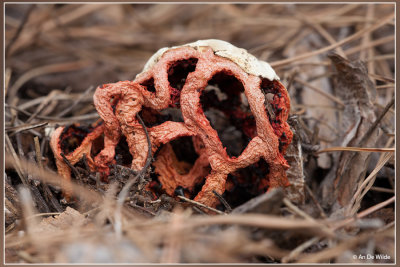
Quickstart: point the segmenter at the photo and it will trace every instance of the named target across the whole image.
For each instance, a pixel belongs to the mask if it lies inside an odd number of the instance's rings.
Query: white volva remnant
[[[235,63],[243,69],[246,73],[261,77],[266,78],[270,80],[280,80],[271,66],[267,62],[259,60],[254,56],[249,53],[245,49],[236,47],[228,42],[220,40],[214,39],[209,39],[207,40],[199,40],[195,42],[186,44],[179,46],[169,47],[171,48],[165,47],[160,49],[148,60],[143,69],[142,73],[148,70],[157,63],[163,54],[167,51],[171,49],[175,49],[180,47],[189,46],[198,49],[201,47],[210,47],[214,51],[215,55],[229,59]]]

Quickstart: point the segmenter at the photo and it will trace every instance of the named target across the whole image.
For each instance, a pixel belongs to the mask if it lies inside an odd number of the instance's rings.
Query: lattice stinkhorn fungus
[[[55,156],[58,171],[68,182],[71,178],[71,171],[61,155],[64,154],[71,164],[75,164],[86,154],[89,167],[94,171],[100,171],[106,179],[109,172],[109,165],[116,162],[116,148],[123,137],[126,141],[132,161],[129,166],[134,170],[139,170],[144,166],[148,151],[148,144],[145,132],[136,115],[140,114],[146,124],[151,143],[154,160],[152,167],[157,179],[147,187],[152,191],[156,182],[163,191],[173,197],[179,188],[183,193],[208,206],[214,207],[220,202],[213,191],[222,194],[232,186],[233,182],[226,183],[228,175],[237,174],[234,183],[256,183],[257,190],[264,192],[271,188],[287,186],[288,182],[285,171],[289,166],[284,157],[285,151],[293,136],[287,121],[290,105],[288,93],[269,64],[257,59],[246,51],[221,40],[201,40],[196,42],[175,47],[161,49],[149,59],[142,72],[132,81],[124,81],[102,85],[97,88],[94,95],[94,103],[103,123],[83,130],[78,126],[63,127],[56,129],[51,139],[51,146]],[[190,139],[195,156],[190,163],[173,148],[174,140]],[[238,173],[250,165],[263,166],[264,172],[252,180],[241,179]],[[238,129],[241,142],[230,138],[236,134],[227,132],[227,128],[218,124],[218,117],[222,117]],[[93,144],[100,139],[103,145],[98,154],[93,153]],[[71,138],[76,139],[71,149]],[[171,110],[179,111],[173,114]]]

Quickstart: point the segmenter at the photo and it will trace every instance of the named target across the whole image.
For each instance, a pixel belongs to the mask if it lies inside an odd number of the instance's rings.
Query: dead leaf
[[[365,65],[361,61],[351,62],[335,54],[329,56],[337,73],[334,78],[336,95],[341,99],[345,105],[344,110],[340,119],[339,132],[342,133],[335,145],[340,146],[373,147],[381,133],[375,130],[369,137],[365,138],[363,143],[360,142],[375,120],[376,116],[374,110],[373,102],[376,92],[373,84],[369,78]],[[344,151],[333,156],[335,164],[323,182],[321,188],[323,205],[326,207],[334,205],[334,211],[348,204],[357,188],[359,182],[364,180],[371,153],[364,152],[362,153]]]

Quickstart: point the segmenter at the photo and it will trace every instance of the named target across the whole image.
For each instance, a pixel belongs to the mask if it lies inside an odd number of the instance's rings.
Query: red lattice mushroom
[[[289,166],[283,156],[292,139],[292,134],[286,121],[290,108],[290,101],[286,90],[273,70],[266,62],[260,61],[245,51],[226,42],[217,40],[205,40],[177,47],[160,49],[147,63],[142,73],[138,74],[135,80],[106,84],[97,88],[94,97],[94,103],[98,112],[104,123],[94,128],[74,151],[65,154],[68,160],[74,165],[84,154],[90,155],[91,143],[104,132],[104,147],[94,159],[88,157],[89,166],[102,172],[107,176],[109,164],[115,162],[115,150],[121,136],[125,136],[132,158],[131,169],[140,170],[145,164],[148,148],[145,132],[135,115],[140,113],[146,123],[155,157],[153,167],[163,190],[171,196],[178,187],[185,189],[186,194],[195,194],[194,200],[215,207],[219,202],[212,190],[222,195],[228,186],[226,182],[228,175],[254,164],[261,165],[260,160],[267,163],[265,176],[257,180],[259,190],[289,185],[285,171]],[[249,141],[244,150],[232,156],[221,140],[219,134],[205,114],[205,110],[213,110],[235,122]],[[58,128],[52,137],[51,145],[56,158],[58,170],[69,181],[70,171],[61,156],[64,142],[68,136],[68,129]],[[197,158],[191,165],[178,160],[171,145],[173,141],[183,137],[191,137]],[[159,119],[165,111],[173,108],[180,109],[183,121]],[[201,189],[196,195],[195,187],[203,182]]]

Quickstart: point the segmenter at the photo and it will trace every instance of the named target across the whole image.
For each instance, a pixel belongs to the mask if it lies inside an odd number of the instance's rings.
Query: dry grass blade
[[[98,113],[96,112],[92,113],[91,113],[83,115],[70,117],[64,118],[55,117],[47,116],[43,116],[37,115],[36,118],[41,119],[48,120],[54,122],[72,122],[88,120],[93,119],[98,119],[99,117]],[[21,112],[26,115],[30,116],[33,114],[17,107],[11,105],[5,104],[5,106],[17,111]]]
[[[209,217],[205,217],[195,216],[188,218],[185,224],[185,228],[191,228],[209,225],[223,224],[232,225],[237,225],[250,226],[271,229],[282,230],[286,230],[301,231],[305,233],[313,234],[321,236],[332,237],[336,235],[333,232],[325,229],[322,223],[315,221],[285,218],[276,216],[253,214],[229,214],[225,215],[221,215]]]
[[[20,132],[29,130],[31,129],[40,128],[47,125],[49,123],[47,122],[43,122],[39,123],[27,124],[11,127],[6,127],[6,132],[14,132],[9,136],[11,136],[15,134]]]
[[[315,263],[324,262],[331,259],[335,258],[340,255],[347,250],[351,250],[359,244],[367,241],[373,239],[385,238],[386,236],[385,234],[375,233],[364,233],[352,238],[343,241],[334,247],[326,249],[316,253],[305,253],[299,256],[297,263]]]
[[[6,146],[8,151],[8,153],[11,153],[11,156],[10,154],[6,154],[6,165],[7,163],[7,156],[9,160],[9,163],[13,164],[13,165],[19,176],[22,182],[25,186],[29,188],[29,183],[24,175],[23,167],[22,167],[20,158],[17,155],[14,149],[8,136],[9,135],[5,135]]]
[[[9,168],[16,164],[17,164],[19,170],[20,170],[21,174],[26,173],[30,173],[36,176],[40,180],[49,184],[63,188],[64,183],[61,182],[63,178],[56,173],[47,170],[41,169],[35,164],[31,163],[26,160],[11,156],[10,154],[6,153],[5,158],[5,164],[6,168]],[[71,186],[73,190],[74,195],[82,199],[83,199],[89,203],[95,203],[101,201],[102,199],[101,195],[91,190],[89,190],[82,186],[72,183]]]
[[[94,86],[91,86],[81,94],[68,108],[62,111],[56,116],[61,117],[62,117],[69,113],[73,108],[81,102],[94,88]]]
[[[302,84],[308,88],[309,88],[318,93],[326,97],[334,102],[338,104],[342,107],[344,107],[344,105],[343,101],[336,97],[320,89],[305,81],[301,81],[303,80],[296,78],[293,80],[301,84]]]
[[[19,78],[11,87],[8,91],[8,95],[7,96],[10,102],[16,96],[18,91],[25,83],[33,78],[46,74],[61,72],[71,71],[81,69],[91,64],[91,61],[83,60],[78,61],[65,63],[58,63],[39,67],[31,70],[27,72],[23,75],[19,77]]]
[[[373,73],[369,73],[368,75],[377,80],[390,83],[395,84],[395,80],[391,78],[380,75]]]
[[[340,46],[344,44],[357,39],[361,37],[365,34],[373,31],[381,27],[386,24],[392,20],[393,20],[394,16],[393,14],[390,15],[385,17],[375,24],[367,28],[365,28],[350,36],[336,43],[320,49],[315,51],[303,54],[298,56],[283,60],[272,62],[271,65],[273,67],[279,67],[301,60],[317,55],[323,53]]]
[[[395,202],[395,196],[392,197],[371,207],[360,212],[355,216],[336,222],[335,222],[331,225],[335,230],[344,227],[353,223],[357,220],[365,217],[385,207],[386,206],[391,204]]]
[[[393,153],[387,153],[382,156],[378,162],[376,167],[358,188],[353,197],[350,203],[349,208],[348,215],[354,214],[359,208],[362,199],[372,185],[375,178],[377,174],[381,169],[389,160],[393,155],[391,154]]]
[[[318,237],[314,237],[303,243],[290,252],[291,253],[282,258],[282,263],[287,263],[296,260],[299,255],[306,249],[312,245],[320,240],[320,238]]]
[[[18,28],[15,34],[7,45],[5,49],[5,53],[6,57],[9,56],[10,49],[13,45],[20,35],[29,18],[30,15],[36,6],[37,5],[31,5],[24,15],[23,19],[18,27]]]
[[[348,57],[349,56],[358,52],[363,51],[363,49],[367,49],[369,48],[378,46],[383,44],[388,43],[394,40],[394,36],[392,35],[390,35],[370,42],[365,46],[357,46],[349,49],[345,51],[345,53]],[[367,63],[370,59],[366,59]],[[374,58],[373,56],[372,58]]]
[[[187,198],[183,196],[178,196],[178,198],[183,200],[187,202],[197,206],[198,207],[203,208],[221,215],[226,214],[226,213],[221,211],[205,205],[201,203],[195,201]]]
[[[353,147],[332,147],[328,148],[314,152],[317,154],[328,152],[342,151],[346,151],[365,152],[395,152],[395,148],[371,148]]]

